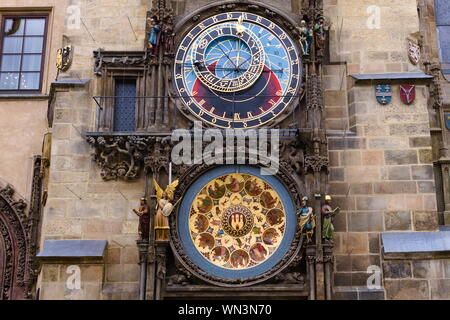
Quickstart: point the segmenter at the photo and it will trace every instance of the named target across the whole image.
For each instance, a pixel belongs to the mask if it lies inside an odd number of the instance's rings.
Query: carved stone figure
[[[309,26],[307,24],[305,20],[302,20],[299,27],[297,27],[298,32],[299,30],[300,36],[300,45],[302,52],[303,56],[309,56],[310,52],[310,48],[312,40],[313,32]]]
[[[161,35],[161,27],[153,17],[149,21],[148,43],[149,48],[152,55],[157,55],[159,50],[160,41]]]
[[[294,272],[290,273],[284,273],[280,274],[275,277],[275,281],[278,281],[285,284],[298,284],[303,285],[304,283],[304,276],[299,272]]]
[[[340,212],[340,208],[338,206],[337,208],[333,210],[331,206],[332,197],[328,195],[325,198],[325,203],[322,208],[322,215],[323,223],[322,238],[326,241],[332,243],[333,241],[334,229],[333,220],[336,215]]]
[[[289,158],[291,166],[292,166],[297,174],[301,173],[304,166],[304,153],[302,149],[295,147],[297,146],[293,143],[292,143],[289,148]]]
[[[178,180],[174,182],[170,185],[164,190],[159,186],[155,179],[152,179],[156,190],[157,201],[155,221],[155,241],[169,241],[169,230],[170,230],[168,218],[177,204],[173,205],[171,202],[174,198],[174,194],[179,182]]]
[[[301,207],[298,209],[297,214],[299,217],[299,227],[301,231],[304,235],[306,235],[308,243],[312,243],[312,238],[316,224],[315,221],[315,217],[313,213],[313,209],[307,205],[309,200],[307,196],[302,199]]]
[[[169,16],[166,20],[166,21],[162,29],[162,41],[165,55],[173,55],[174,53],[174,42],[175,36],[174,29],[173,18]]]
[[[329,26],[325,25],[325,21],[323,16],[319,16],[316,20],[316,22],[314,26],[314,30],[316,46],[316,50],[317,56],[323,57],[324,55],[325,46],[326,40],[326,32],[329,28]]]
[[[149,240],[150,220],[150,209],[147,203],[147,199],[145,198],[141,198],[141,201],[139,209],[135,209],[133,210],[135,214],[139,216],[139,231],[140,240],[143,241],[147,241]]]

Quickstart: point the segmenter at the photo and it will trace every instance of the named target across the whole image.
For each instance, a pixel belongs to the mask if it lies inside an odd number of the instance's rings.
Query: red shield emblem
[[[400,85],[400,95],[402,102],[406,104],[410,104],[415,100],[416,96],[416,89],[414,85]]]

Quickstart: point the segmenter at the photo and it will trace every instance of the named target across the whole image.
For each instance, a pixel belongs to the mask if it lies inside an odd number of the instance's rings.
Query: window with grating
[[[114,124],[113,128],[114,132],[131,132],[135,131],[135,121],[136,99],[136,79],[117,79],[115,83],[115,92],[114,115]]]

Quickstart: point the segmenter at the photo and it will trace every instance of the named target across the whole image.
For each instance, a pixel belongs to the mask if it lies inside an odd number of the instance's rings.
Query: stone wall
[[[400,101],[399,86],[408,82],[391,82],[393,93],[392,101],[387,105],[378,104],[375,95],[375,85],[384,82],[355,82],[348,76],[352,74],[362,74],[419,71],[409,61],[405,38],[420,29],[415,0],[403,1],[327,1],[326,10],[333,23],[331,34],[331,62],[343,64],[344,67],[330,66],[325,67],[325,93],[328,129],[337,135],[329,137],[330,175],[330,193],[335,196],[335,204],[344,209],[336,219],[336,240],[335,286],[366,288],[370,274],[366,271],[370,265],[382,267],[381,256],[380,233],[394,231],[436,231],[438,227],[430,132],[430,122],[427,108],[428,91],[427,84],[413,81],[417,88],[417,98],[413,104],[407,105]],[[370,5],[378,6],[381,16],[380,29],[369,29],[367,23],[370,15],[367,10]],[[333,114],[337,119],[330,119],[327,114]],[[346,98],[342,93],[343,87],[347,92]]]
[[[101,295],[103,285],[103,281],[104,266],[101,264],[82,264],[74,265],[63,263],[56,263],[52,264],[44,264],[41,271],[39,300],[98,300]],[[77,287],[77,282],[72,279],[76,271],[80,277],[80,287]],[[74,272],[74,266],[78,269]]]
[[[146,13],[151,7],[151,0],[96,1],[78,0],[71,0],[67,3],[81,13],[80,27],[68,26],[64,29],[64,42],[75,47],[72,67],[65,73],[61,74],[61,78],[84,79],[91,79],[90,83],[84,87],[58,89],[55,95],[52,158],[48,200],[45,210],[42,230],[43,234],[41,241],[52,239],[71,239],[108,240],[103,288],[94,299],[137,299],[139,274],[138,253],[136,246],[138,223],[138,218],[131,210],[139,205],[139,199],[144,193],[144,180],[133,183],[117,182],[105,182],[101,179],[99,169],[92,160],[91,151],[84,137],[86,132],[95,131],[95,124],[98,108],[92,96],[101,95],[99,79],[95,77],[93,51],[98,49],[124,51],[143,51],[145,46]],[[103,275],[97,272],[97,278],[102,279]],[[43,280],[43,287],[48,284]]]
[[[45,210],[42,241],[46,240],[73,239],[108,240],[108,248],[106,256],[105,279],[105,296],[111,298],[121,298],[121,283],[127,299],[137,299],[138,265],[138,252],[136,246],[138,223],[137,217],[131,210],[139,204],[139,198],[144,194],[144,182],[127,183],[123,182],[106,182],[101,179],[98,167],[92,160],[89,147],[82,134],[89,130],[89,124],[94,120],[95,110],[91,107],[92,93],[88,86],[83,88],[75,88],[65,91],[58,92],[55,104],[55,117],[53,129],[53,141],[51,170],[49,189],[49,197]],[[115,286],[114,291],[109,287]]]
[[[384,278],[384,284],[386,292],[386,298],[392,300],[446,300],[450,299],[450,260],[447,258],[443,259],[435,258],[434,260],[426,259],[410,259],[403,260],[386,260],[383,262]]]
[[[0,179],[12,185],[23,198],[30,200],[33,156],[41,154],[44,135],[47,131],[47,102],[50,84],[56,77],[55,57],[57,48],[61,48],[63,28],[54,28],[55,24],[62,27],[65,13],[65,1],[45,0],[39,2],[28,0],[3,0],[0,5],[0,16],[7,14],[17,14],[44,13],[49,15],[45,60],[43,74],[42,95],[31,97],[24,96],[12,98],[11,95],[0,95],[0,145],[4,151],[0,155]]]

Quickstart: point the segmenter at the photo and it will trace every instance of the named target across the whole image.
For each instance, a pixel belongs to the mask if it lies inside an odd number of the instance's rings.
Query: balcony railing
[[[92,97],[97,105],[97,112],[96,123],[94,131],[106,133],[155,132],[165,131],[169,132],[178,128],[187,128],[190,124],[182,114],[188,117],[192,120],[197,119],[214,127],[225,129],[245,129],[252,128],[266,124],[273,124],[272,119],[287,119],[289,129],[283,129],[287,132],[309,131],[309,129],[302,128],[301,115],[297,107],[304,95],[273,95],[255,96],[237,95],[229,93],[227,96],[203,95],[190,96],[186,95],[172,96],[96,96]],[[255,108],[257,112],[254,117],[252,113]],[[262,107],[254,108],[255,104]],[[198,105],[204,105],[201,110]],[[251,99],[256,100],[247,102]]]

